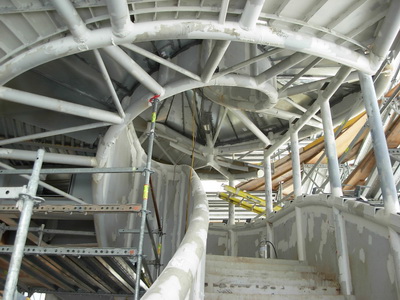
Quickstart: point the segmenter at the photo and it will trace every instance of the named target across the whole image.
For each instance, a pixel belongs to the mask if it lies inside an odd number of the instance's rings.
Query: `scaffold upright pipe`
[[[23,202],[23,206],[14,244],[14,249],[11,258],[7,275],[4,293],[4,300],[13,300],[16,291],[21,264],[24,253],[24,249],[28,232],[33,209],[35,202],[35,198],[38,186],[40,171],[43,161],[44,153],[44,149],[39,149],[37,155],[33,168],[32,174],[28,184],[26,193],[20,195],[20,198]]]
[[[155,127],[157,116],[157,111],[159,100],[159,95],[156,95],[149,100],[152,105],[152,114],[150,126],[150,130],[148,140],[148,147],[146,165],[144,169],[145,177],[145,181],[143,191],[142,214],[140,229],[138,251],[137,266],[136,271],[135,294],[135,300],[139,300],[140,280],[140,276],[142,267],[143,245],[145,230],[147,214],[147,209],[149,190],[151,172],[151,167],[153,147],[154,140],[155,134]]]

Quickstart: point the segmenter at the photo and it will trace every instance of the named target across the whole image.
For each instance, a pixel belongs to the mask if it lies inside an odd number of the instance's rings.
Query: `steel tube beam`
[[[106,3],[108,11],[110,16],[112,29],[113,34],[118,37],[125,37],[130,31],[133,27],[133,24],[130,19],[130,15],[127,4],[126,0],[107,0]]]
[[[0,146],[2,146],[21,142],[31,140],[43,138],[58,135],[66,134],[74,132],[88,130],[101,127],[109,126],[110,124],[111,123],[98,122],[100,123],[95,123],[67,128],[58,130],[50,131],[34,134],[18,137],[2,140],[0,140]]]
[[[289,140],[290,136],[290,131],[297,131],[301,130],[304,125],[316,114],[320,108],[321,103],[328,101],[348,76],[350,74],[351,68],[347,67],[341,67],[336,75],[329,84],[326,89],[319,93],[317,100],[313,103],[307,111],[293,126],[279,141],[274,143],[272,146],[267,149],[267,155],[271,155],[281,146]]]
[[[97,161],[95,157],[72,155],[54,153],[50,153],[46,152],[44,159],[44,162],[77,165],[82,166],[93,167],[97,166]],[[5,159],[12,159],[32,161],[36,161],[36,152],[32,151],[14,149],[0,148],[0,158]]]
[[[213,148],[219,136],[220,132],[222,128],[222,126],[228,112],[228,110],[225,106],[224,108],[224,111],[222,116],[216,129],[212,143],[211,147],[212,146]]]
[[[123,122],[123,119],[116,114],[111,112],[98,109],[86,106],[48,97],[8,88],[0,85],[0,99],[35,107],[54,111],[62,113],[74,115],[82,117],[96,120],[115,124],[119,124]]]
[[[23,202],[23,206],[14,243],[14,248],[8,270],[4,293],[5,300],[13,300],[15,295],[19,273],[24,253],[24,249],[28,232],[33,209],[35,202],[34,198],[36,195],[40,173],[40,169],[43,163],[44,149],[38,150],[31,177],[28,184],[26,194],[22,195],[21,199]]]
[[[225,53],[230,44],[231,41],[223,40],[219,40],[221,41],[216,41],[212,51],[204,67],[203,71],[201,75],[201,80],[206,83],[210,81],[214,73]]]
[[[156,80],[154,79],[127,54],[120,48],[115,46],[109,46],[102,49],[122,67],[147,88],[148,90],[157,95],[164,95],[164,88],[158,84]]]
[[[287,70],[293,66],[310,57],[310,55],[299,52],[296,53],[281,61],[256,77],[257,82],[260,83],[265,82],[271,79],[277,75]]]
[[[384,20],[380,28],[372,50],[373,53],[382,59],[385,59],[397,35],[400,30],[400,17],[399,19],[400,11],[400,1],[392,0]]]
[[[251,30],[255,28],[256,24],[262,10],[265,0],[256,0],[254,1],[246,1],[246,3],[240,19],[239,21],[239,25],[242,29],[247,30]]]
[[[392,171],[392,167],[384,131],[382,124],[380,112],[376,97],[372,77],[361,72],[359,72],[360,82],[364,103],[368,117],[368,121],[370,129],[378,173],[380,178],[380,184],[386,213],[392,213],[396,214],[400,209],[394,177]]]
[[[300,161],[299,146],[298,133],[296,132],[291,132],[290,136],[290,140],[291,144],[290,145],[291,149],[292,167],[293,186],[294,196],[298,197],[302,195],[301,170]]]
[[[314,67],[316,65],[323,59],[319,57],[318,57],[315,59],[307,66],[301,71],[297,74],[291,79],[283,86],[278,90],[278,93],[281,93],[291,86],[291,84],[295,82],[296,81],[308,71]]]
[[[237,22],[226,22],[222,24],[207,20],[191,20],[191,26],[180,20],[172,21],[162,21],[146,22],[134,24],[136,29],[123,38],[116,38],[109,27],[91,31],[85,43],[86,50],[92,50],[110,45],[111,40],[117,45],[135,41],[136,43],[158,39],[173,39],[177,36],[187,39],[205,39],[243,41],[276,47],[306,53],[334,61],[340,64],[346,65],[369,74],[374,74],[382,62],[373,57],[362,54],[332,42],[306,34],[285,29],[280,30],[281,34],[276,34],[276,30],[268,26],[258,25],[252,30],[248,31],[242,30]],[[18,75],[43,63],[82,51],[76,45],[75,40],[71,37],[66,37],[35,47],[12,59],[0,66],[0,84],[2,85]]]
[[[87,203],[71,195],[42,181],[39,181],[39,185],[65,198],[78,203],[83,204],[87,204]],[[1,162],[0,163],[0,167],[5,169],[8,170],[12,170],[19,171]],[[27,175],[19,175],[22,177],[29,180],[31,176]]]
[[[268,156],[266,151],[264,151],[264,166],[265,186],[265,191],[266,209],[267,217],[269,217],[273,212],[273,204],[272,183],[272,178],[271,161],[271,157],[269,154]]]
[[[287,102],[296,108],[303,112],[305,112],[308,110],[302,106],[298,104],[288,97],[284,97],[286,98],[280,98],[283,100]],[[321,123],[322,121],[323,120],[319,117],[314,115],[313,118],[314,119],[318,122]]]
[[[251,121],[242,111],[235,109],[227,108],[251,131],[267,146],[271,144],[271,142],[267,136],[252,122]]]
[[[85,41],[89,33],[89,31],[73,5],[70,1],[59,0],[55,0],[51,2],[69,29],[75,40],[77,42],[81,43]]]
[[[143,247],[144,241],[145,229],[147,218],[147,208],[149,192],[150,179],[151,173],[152,157],[155,135],[155,127],[157,115],[157,110],[159,101],[156,97],[152,102],[153,109],[152,114],[152,119],[150,127],[149,136],[146,165],[145,170],[145,181],[143,191],[142,214],[140,229],[138,251],[138,255],[136,269],[135,295],[135,300],[139,300],[139,295],[143,254]]]
[[[111,97],[118,112],[121,118],[125,118],[125,114],[117,94],[115,90],[112,82],[105,65],[99,52],[96,48],[95,50],[93,50],[95,57],[100,69],[103,79],[104,79],[109,90],[111,95]]]
[[[110,168],[66,168],[44,169],[42,168],[40,172],[42,174],[85,174],[108,173],[139,173],[143,172],[143,170],[130,167],[114,167]],[[0,170],[0,175],[12,175],[29,174],[31,173],[29,169],[13,169],[11,170]]]
[[[255,63],[259,61],[267,58],[285,50],[278,48],[266,52],[255,57],[251,58],[247,60],[225,69],[224,70],[220,70],[220,72],[214,74],[212,78],[213,79],[235,72],[235,71],[247,66]]]
[[[199,81],[201,80],[199,76],[191,72],[186,69],[179,66],[167,60],[140,47],[133,44],[123,44],[122,47],[126,48],[132,51],[150,59],[159,63],[186,76]]]
[[[301,261],[305,261],[306,259],[306,249],[304,239],[305,241],[304,232],[302,209],[299,207],[295,207],[295,220],[296,224],[297,240],[297,244],[298,260]]]
[[[283,98],[292,96],[320,89],[324,84],[332,80],[332,77],[330,78],[323,79],[316,81],[288,88],[282,92],[278,91],[279,93],[278,97]],[[356,81],[358,78],[357,72],[353,72],[349,74],[349,75],[345,80],[344,82]]]
[[[272,115],[278,118],[289,120],[293,118],[297,119],[301,118],[302,115],[283,110],[278,109],[274,108],[270,108],[270,109],[261,110],[256,112],[259,113],[267,115]],[[322,123],[319,122],[311,119],[305,124],[316,128],[322,129]],[[314,119],[317,116],[313,116]]]
[[[224,24],[225,22],[228,9],[230,0],[222,0],[219,16],[218,20],[220,24]]]
[[[325,152],[328,160],[328,167],[331,190],[332,195],[336,197],[340,197],[343,195],[340,174],[339,164],[337,155],[335,135],[332,120],[330,108],[329,101],[321,102],[321,114],[323,123]]]

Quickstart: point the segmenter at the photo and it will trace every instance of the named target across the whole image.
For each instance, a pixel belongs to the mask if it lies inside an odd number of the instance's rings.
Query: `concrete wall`
[[[295,207],[301,208],[302,232],[304,244],[306,261],[329,278],[336,278],[339,282],[339,272],[336,241],[337,227],[334,221],[332,205],[338,208],[343,218],[347,237],[346,241],[349,257],[349,264],[352,281],[353,293],[357,299],[398,299],[396,287],[397,278],[395,269],[396,263],[395,256],[400,254],[391,250],[388,226],[383,223],[382,212],[376,212],[373,206],[354,200],[330,199],[324,195],[315,195],[292,203],[274,216],[273,221],[274,242],[277,246],[278,257],[288,259],[298,259],[296,218]],[[400,221],[399,215],[392,215],[390,227],[397,228]]]

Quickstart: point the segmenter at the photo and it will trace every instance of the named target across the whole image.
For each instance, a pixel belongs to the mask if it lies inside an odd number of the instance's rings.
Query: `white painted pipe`
[[[245,126],[252,132],[267,146],[271,144],[271,142],[267,136],[247,117],[242,111],[234,109],[229,108],[229,109]]]
[[[73,5],[70,1],[60,0],[53,0],[52,3],[60,16],[61,16],[63,20],[69,29],[74,38],[76,42],[80,42],[81,43],[85,41],[89,35],[89,31],[81,18]]]
[[[201,76],[202,81],[206,83],[210,81],[214,73],[225,53],[230,44],[231,41],[223,40],[219,41],[216,41],[212,51],[205,65],[202,73]]]
[[[127,2],[126,0],[107,0],[106,3],[108,11],[110,16],[112,29],[113,34],[118,37],[124,37],[129,34],[129,33],[133,28],[133,23],[131,22],[130,15]]]
[[[116,114],[111,112],[98,109],[86,106],[48,97],[8,88],[0,85],[0,99],[35,107],[54,111],[62,113],[74,115],[82,117],[111,123],[115,124],[119,124],[123,122],[123,119]]]
[[[57,135],[66,134],[74,132],[88,130],[96,128],[103,127],[110,125],[109,123],[99,122],[101,123],[95,123],[84,125],[72,127],[67,128],[58,130],[44,132],[13,138],[6,139],[4,140],[0,140],[0,146],[2,146],[21,142],[31,140],[43,138]]]
[[[82,166],[91,167],[97,167],[97,161],[95,157],[83,156],[63,154],[53,153],[46,152],[44,156],[44,162],[60,164],[65,164]],[[11,159],[31,161],[35,161],[36,157],[36,152],[34,151],[20,150],[14,149],[0,148],[0,159]]]
[[[160,21],[137,23],[134,31],[130,31],[128,35],[122,38],[115,37],[110,27],[91,31],[85,42],[86,50],[90,50],[111,45],[112,41],[116,45],[127,43],[148,41],[156,39],[173,39],[177,36],[187,39],[205,39],[240,41],[250,41],[254,43],[297,51],[324,58],[362,71],[369,74],[374,74],[381,64],[381,60],[371,60],[369,56],[354,51],[330,41],[324,40],[314,36],[285,29],[280,30],[281,34],[277,35],[273,28],[263,25],[257,25],[253,30],[247,31],[240,28],[238,22],[226,22],[220,25],[218,21],[202,20],[191,20],[190,25],[180,20],[172,20],[168,21]],[[81,52],[75,41],[72,37],[66,37],[43,44],[30,50],[0,66],[0,84],[4,84],[18,75],[37,66],[55,59]]]
[[[271,161],[271,157],[266,155],[266,151],[264,151],[264,166],[265,186],[265,193],[266,207],[267,217],[269,217],[273,212],[273,204],[272,183],[272,174]]]
[[[146,87],[150,91],[157,95],[164,95],[164,88],[158,84],[156,80],[153,78],[141,67],[127,54],[119,47],[108,46],[102,49],[122,67],[132,75],[136,79]]]
[[[240,27],[245,30],[250,30],[255,28],[256,24],[262,10],[265,0],[255,0],[251,1],[246,1],[246,3],[240,19],[239,22]]]
[[[301,169],[300,162],[299,146],[298,133],[296,132],[291,132],[290,139],[291,145],[290,143],[291,148],[292,168],[293,185],[294,191],[294,197],[298,197],[302,195]]]
[[[320,104],[321,109],[321,113],[323,124],[324,138],[325,152],[328,162],[329,180],[331,188],[331,194],[336,197],[341,197],[343,194],[341,182],[339,165],[336,146],[336,142],[335,137],[330,108],[329,101],[325,101]]]

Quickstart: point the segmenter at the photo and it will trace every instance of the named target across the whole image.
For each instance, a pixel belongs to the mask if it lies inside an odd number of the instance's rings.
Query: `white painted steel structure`
[[[399,288],[400,266],[398,227],[398,173],[394,175],[381,121],[381,113],[395,114],[390,105],[389,112],[379,112],[377,100],[398,82],[399,52],[400,0],[306,0],[199,1],[69,0],[46,1],[34,0],[0,2],[0,168],[31,168],[38,148],[45,148],[43,162],[53,169],[63,165],[94,168],[145,167],[146,181],[140,174],[126,173],[121,174],[101,173],[88,177],[83,174],[43,178],[39,185],[63,197],[49,200],[64,205],[71,201],[83,204],[121,204],[146,202],[150,192],[149,207],[152,218],[142,217],[140,235],[135,234],[140,218],[135,214],[123,215],[98,214],[91,218],[73,216],[55,222],[46,216],[37,216],[37,221],[58,227],[64,221],[95,228],[97,239],[86,242],[104,247],[131,247],[139,245],[138,273],[143,271],[143,277],[136,276],[136,299],[147,289],[146,285],[159,275],[160,262],[167,266],[142,299],[200,299],[204,297],[203,282],[208,220],[204,193],[197,178],[253,179],[259,169],[264,168],[267,223],[263,225],[268,238],[278,244],[278,252],[290,258],[313,261],[312,256],[327,256],[325,250],[310,254],[315,245],[311,234],[314,218],[321,222],[320,206],[328,207],[329,213],[323,213],[335,229],[335,238],[328,235],[337,251],[337,260],[326,263],[339,279],[343,295],[363,295],[362,283],[356,281],[361,267],[371,263],[369,252],[358,257],[365,265],[352,265],[349,237],[345,235],[357,221],[365,227],[376,223],[389,233],[388,271],[391,283],[384,285]],[[367,111],[378,168],[374,181],[379,179],[384,209],[375,212],[371,206],[343,200],[341,166],[336,153],[333,128],[362,111],[360,88]],[[304,138],[312,139],[324,132],[329,173],[320,174],[315,166],[307,177],[323,191],[329,177],[331,197],[322,195],[302,196],[309,188],[301,168],[297,144]],[[272,181],[274,156],[286,148],[291,139],[295,202],[278,213],[273,214]],[[241,250],[235,248],[246,229],[234,224],[234,211],[231,204],[228,226],[229,255],[238,255]],[[265,157],[256,165],[245,161],[246,156],[254,151],[263,151]],[[0,186],[20,184],[19,178],[8,176],[0,177]],[[113,286],[105,284],[100,289],[107,294],[119,294]],[[160,102],[153,118],[148,109],[155,98]],[[1,215],[0,221],[14,227],[15,218]],[[58,240],[48,236],[48,242],[70,244],[72,239]],[[129,280],[118,275],[117,279],[130,292]],[[80,292],[59,280],[66,292]],[[18,290],[31,292],[30,286],[21,283]],[[295,230],[284,228],[284,222],[293,223]],[[364,156],[369,143],[365,144],[358,157]],[[287,232],[298,235],[296,245]],[[148,256],[142,265],[141,250]],[[36,242],[38,237],[28,234],[28,238]],[[351,246],[361,253],[366,248]],[[150,213],[144,205],[143,215]],[[398,101],[396,93],[390,101]],[[386,295],[400,295],[392,291]]]

